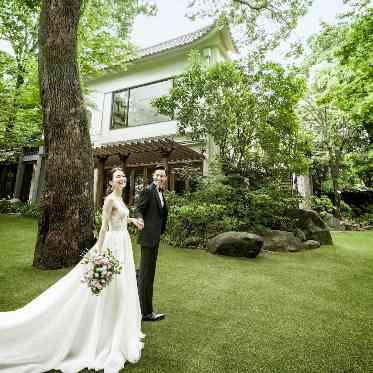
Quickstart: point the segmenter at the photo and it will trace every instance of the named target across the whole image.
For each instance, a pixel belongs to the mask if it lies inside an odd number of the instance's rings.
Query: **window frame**
[[[157,121],[151,122],[144,124],[139,124],[131,126],[128,125],[129,108],[129,104],[131,95],[131,90],[163,82],[170,80],[172,81],[171,87],[174,88],[175,79],[182,75],[175,75],[170,77],[161,79],[154,81],[136,85],[131,86],[123,89],[119,89],[111,92],[111,99],[112,97],[111,103],[110,124],[109,131],[122,130],[128,128],[134,127],[138,127],[151,124],[162,123],[162,121]],[[112,128],[113,121],[114,103],[114,95],[118,93],[124,92],[128,91],[127,103],[126,122],[126,126],[119,128]],[[175,118],[173,116],[168,120],[171,121]]]

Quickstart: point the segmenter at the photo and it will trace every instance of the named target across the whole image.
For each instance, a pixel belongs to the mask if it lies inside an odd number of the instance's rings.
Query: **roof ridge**
[[[216,19],[212,23],[194,31],[164,41],[138,50],[136,55],[128,61],[134,61],[142,58],[160,53],[176,47],[187,45],[204,36],[214,29],[216,27],[218,20]]]
[[[169,39],[163,41],[156,44],[151,45],[147,47],[139,49],[138,52],[141,53],[141,52],[149,49],[152,48],[158,47],[164,44],[167,44],[181,39],[182,38],[193,36],[196,36],[202,33],[203,34],[213,29],[216,24],[216,20],[214,22],[210,24],[191,32],[184,34],[182,34],[176,37]]]

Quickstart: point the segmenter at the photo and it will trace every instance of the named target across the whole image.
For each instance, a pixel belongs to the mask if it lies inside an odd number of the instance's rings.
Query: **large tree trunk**
[[[93,160],[86,113],[83,102],[77,62],[77,34],[80,15],[81,0],[43,0],[40,18],[39,39],[39,77],[43,116],[46,155],[45,188],[41,202],[41,217],[39,223],[39,229],[34,258],[34,266],[41,268],[59,268],[73,265],[79,261],[82,251],[92,244],[93,202]]]

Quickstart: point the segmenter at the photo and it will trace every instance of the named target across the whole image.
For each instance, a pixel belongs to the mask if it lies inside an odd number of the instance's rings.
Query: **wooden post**
[[[170,158],[171,154],[174,149],[173,145],[168,147],[161,147],[160,151],[161,157],[161,161],[164,166],[166,170],[166,174],[168,174],[168,162]],[[166,191],[168,188],[168,181],[165,186]]]
[[[8,176],[8,170],[7,165],[4,165],[0,174],[0,192],[3,192],[5,196],[6,188],[6,184]]]
[[[119,156],[119,157],[122,163],[122,167],[124,172],[127,173],[127,162],[130,155],[130,153],[122,153],[117,155]]]
[[[33,177],[32,186],[30,193],[30,199],[29,197],[30,202],[34,202],[38,201],[41,191],[42,182],[44,167],[44,150],[43,146],[40,146],[39,148],[37,161],[35,167],[35,173]]]
[[[16,199],[20,199],[21,198],[21,194],[24,176],[24,172],[25,168],[23,157],[24,158],[23,152],[19,158],[17,170],[15,188],[14,192],[14,196]]]
[[[105,174],[104,176],[105,163],[108,157],[106,156],[104,157],[97,157],[97,171],[98,169],[97,176],[97,180],[96,199],[95,197],[96,204],[96,208],[98,208],[102,207],[103,200],[104,194],[104,184]]]
[[[130,183],[129,200],[129,204],[131,207],[134,203],[135,191],[135,169],[132,169],[130,173]]]
[[[190,192],[190,179],[188,176],[185,180],[185,192]]]
[[[175,172],[172,168],[172,170],[170,170],[169,175],[169,185],[170,191],[174,191],[175,189]]]
[[[144,189],[148,184],[148,169],[149,168],[145,167],[143,169],[143,183]]]

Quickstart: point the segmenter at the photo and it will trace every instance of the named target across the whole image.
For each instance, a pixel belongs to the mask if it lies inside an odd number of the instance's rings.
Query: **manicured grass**
[[[144,323],[143,328],[147,336],[142,359],[137,365],[128,365],[123,371],[146,372],[302,372],[306,373],[337,372],[373,372],[373,232],[343,232],[333,234],[335,245],[311,251],[291,254],[266,254],[252,260],[214,256],[198,250],[194,251],[166,246],[161,246],[156,279],[155,298],[156,311],[168,313],[166,320],[155,323]],[[64,274],[67,270],[51,271],[38,271],[31,266],[37,224],[34,220],[0,215],[1,248],[0,253],[0,311],[12,310],[25,304]],[[138,260],[138,247],[135,245],[135,255]]]

